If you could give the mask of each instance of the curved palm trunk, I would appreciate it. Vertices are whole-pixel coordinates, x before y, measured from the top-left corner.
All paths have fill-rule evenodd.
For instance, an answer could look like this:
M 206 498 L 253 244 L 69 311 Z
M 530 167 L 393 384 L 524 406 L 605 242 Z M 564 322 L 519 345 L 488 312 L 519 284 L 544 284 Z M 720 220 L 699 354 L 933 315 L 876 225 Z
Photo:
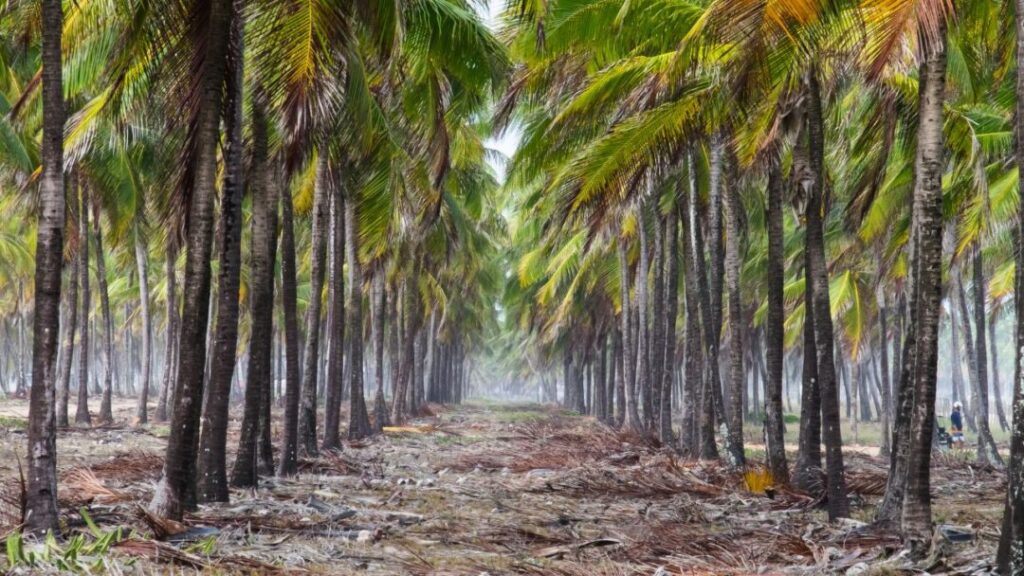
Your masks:
M 241 16 L 244 8 L 244 0 L 234 0 L 229 51 L 228 57 L 231 68 L 227 76 L 227 117 L 225 121 L 226 143 L 224 153 L 225 165 L 221 192 L 219 229 L 220 233 L 216 324 L 213 337 L 213 351 L 209 369 L 207 396 L 203 407 L 198 466 L 197 497 L 200 502 L 227 502 L 229 498 L 226 464 L 226 448 L 230 395 L 237 357 L 238 340 L 239 294 L 241 271 L 242 196 L 244 187 L 243 156 L 243 93 L 244 87 L 243 38 L 244 22 Z M 251 380 L 245 384 L 247 391 L 254 386 Z M 269 361 L 269 346 L 265 352 Z
M 774 481 L 784 485 L 789 483 L 789 472 L 786 463 L 782 395 L 784 353 L 784 328 L 785 314 L 784 291 L 784 258 L 783 191 L 782 184 L 781 159 L 775 156 L 769 169 L 767 196 L 768 257 L 767 268 L 767 288 L 766 351 L 767 371 L 765 417 L 765 426 L 767 467 Z
M 250 187 L 253 198 L 251 249 L 251 326 L 249 339 L 248 376 L 245 392 L 244 409 L 238 448 L 231 476 L 231 486 L 247 487 L 256 485 L 258 476 L 258 442 L 264 397 L 269 396 L 272 380 L 274 279 L 277 232 L 277 210 L 278 204 L 276 184 L 271 182 L 267 162 L 267 130 L 265 112 L 261 102 L 256 102 L 253 108 L 252 180 Z
M 293 199 L 289 189 L 285 188 L 281 195 L 281 218 L 282 222 L 281 247 L 282 298 L 284 311 L 285 359 L 285 377 L 286 383 L 284 425 L 281 454 L 281 458 L 276 472 L 278 476 L 289 476 L 297 473 L 299 392 L 299 351 L 297 305 L 296 259 L 294 231 Z
M 55 406 L 55 364 L 58 346 L 61 282 L 63 260 L 65 213 L 65 194 L 62 151 L 64 120 L 61 45 L 63 16 L 61 0 L 42 0 L 42 73 L 43 109 L 42 172 L 39 191 L 40 209 L 37 232 L 35 272 L 35 303 L 28 433 L 28 478 L 25 494 L 26 531 L 38 533 L 58 529 Z
M 357 200 L 355 191 L 349 188 L 346 200 L 345 214 L 346 251 L 349 274 L 348 304 L 349 348 L 349 362 L 347 362 L 350 387 L 350 408 L 349 439 L 353 440 L 367 437 L 372 433 L 364 397 L 363 376 L 363 336 L 362 301 L 363 279 L 361 263 L 359 259 Z
M 139 295 L 142 320 L 142 341 L 140 377 L 141 379 L 136 416 L 138 425 L 145 425 L 148 421 L 148 402 L 152 364 L 152 317 L 149 305 L 150 291 L 149 284 L 148 255 L 142 237 L 140 229 L 141 223 L 137 220 L 134 234 L 134 246 L 136 261 L 139 277 Z
M 746 380 L 744 361 L 743 333 L 746 326 L 743 316 L 743 311 L 740 282 L 741 257 L 740 250 L 741 207 L 735 175 L 736 163 L 731 153 L 727 169 L 729 176 L 725 187 L 723 209 L 727 227 L 725 235 L 725 280 L 728 293 L 729 317 L 729 358 L 728 387 L 729 395 L 728 432 L 729 436 L 728 449 L 730 464 L 735 467 L 742 467 L 745 463 L 743 439 L 744 404 L 743 399 Z
M 345 251 L 344 199 L 340 186 L 333 186 L 329 214 L 330 218 L 328 266 L 328 299 L 330 324 L 329 329 L 329 343 L 326 374 L 325 411 L 323 449 L 327 450 L 340 448 L 340 411 L 343 388 L 343 354 L 345 338 L 345 322 L 344 279 L 343 275 Z
M 176 377 L 177 353 L 178 310 L 176 284 L 176 270 L 177 248 L 171 239 L 167 248 L 165 267 L 166 289 L 167 294 L 165 304 L 166 327 L 165 336 L 164 371 L 162 378 L 162 387 L 154 417 L 156 422 L 163 422 L 168 419 L 167 410 L 170 390 Z
M 306 320 L 306 335 L 304 361 L 302 376 L 302 394 L 299 418 L 300 451 L 304 454 L 311 455 L 317 454 L 317 426 L 316 422 L 317 400 L 317 386 L 319 370 L 319 347 L 320 342 L 322 297 L 326 256 L 327 216 L 330 180 L 327 146 L 324 142 L 319 150 L 312 216 L 312 261 L 310 279 L 310 297 Z
M 388 417 L 384 394 L 384 357 L 386 292 L 384 286 L 384 271 L 380 270 L 373 276 L 371 298 L 372 305 L 371 314 L 371 335 L 374 358 L 373 371 L 375 387 L 373 431 L 377 433 L 382 432 L 384 426 L 388 425 Z M 393 324 L 392 331 L 397 328 Z
M 178 364 L 171 428 L 163 470 L 163 475 L 150 504 L 152 512 L 179 521 L 185 509 L 194 505 L 184 500 L 194 479 L 198 427 L 203 394 L 203 380 L 206 357 L 205 335 L 210 303 L 210 266 L 216 185 L 216 160 L 222 99 L 222 87 L 225 81 L 227 46 L 230 33 L 232 0 L 211 0 L 199 6 L 204 14 L 195 15 L 197 22 L 205 22 L 201 45 L 204 52 L 199 77 L 199 97 L 195 120 L 195 168 L 189 214 L 182 322 L 179 338 Z
M 79 267 L 81 299 L 81 316 L 82 326 L 80 343 L 81 350 L 79 355 L 77 403 L 76 409 L 75 424 L 83 426 L 91 426 L 91 416 L 88 409 L 89 381 L 89 359 L 91 355 L 91 350 L 89 345 L 90 335 L 91 298 L 89 286 L 89 203 L 87 191 L 83 183 L 79 182 L 79 239 L 80 263 Z
M 823 224 L 825 172 L 824 163 L 824 127 L 822 115 L 820 92 L 816 69 L 812 68 L 808 76 L 809 98 L 807 120 L 810 164 L 813 180 L 807 203 L 807 248 L 809 253 L 810 277 L 813 288 L 812 300 L 817 358 L 817 371 L 820 394 L 822 422 L 822 434 L 826 451 L 828 509 L 830 519 L 848 516 L 849 512 L 844 474 L 839 409 L 839 397 L 836 380 L 833 345 L 834 339 L 830 305 L 827 264 L 825 253 Z
M 909 460 L 901 526 L 915 550 L 922 552 L 932 536 L 930 469 L 932 440 L 934 435 L 938 331 L 941 295 L 942 225 L 942 182 L 944 151 L 942 126 L 946 67 L 945 28 L 943 23 L 939 36 L 924 41 L 922 52 L 918 139 L 915 173 L 916 186 L 914 195 L 913 226 L 917 232 L 917 252 L 916 265 L 911 272 L 917 276 L 913 284 L 917 294 L 916 305 L 911 322 L 916 328 L 916 369 L 914 373 L 914 401 L 911 415 Z
M 99 291 L 103 328 L 103 342 L 101 348 L 104 366 L 101 404 L 99 417 L 101 422 L 113 422 L 112 405 L 113 332 L 107 277 L 106 273 L 98 199 L 93 198 L 92 208 L 93 212 L 93 231 L 96 244 L 96 267 L 97 287 Z

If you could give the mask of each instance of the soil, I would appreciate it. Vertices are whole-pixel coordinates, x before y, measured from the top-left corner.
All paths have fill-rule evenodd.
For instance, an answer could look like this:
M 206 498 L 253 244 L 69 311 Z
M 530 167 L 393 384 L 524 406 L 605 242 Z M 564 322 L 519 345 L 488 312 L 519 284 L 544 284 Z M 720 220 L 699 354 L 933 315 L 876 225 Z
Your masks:
M 347 444 L 341 451 L 302 461 L 302 474 L 291 479 L 263 478 L 258 490 L 232 490 L 230 503 L 203 505 L 180 525 L 142 514 L 160 474 L 167 424 L 133 429 L 134 402 L 128 399 L 115 403 L 117 423 L 103 427 L 62 430 L 58 443 L 65 539 L 82 532 L 91 541 L 120 528 L 92 571 L 146 574 L 174 569 L 217 573 L 406 574 L 810 574 L 985 573 L 994 554 L 1005 487 L 1005 472 L 976 466 L 955 454 L 937 455 L 933 477 L 936 520 L 940 527 L 927 558 L 913 560 L 904 552 L 898 535 L 868 524 L 884 486 L 887 462 L 872 455 L 850 450 L 847 462 L 854 519 L 829 525 L 819 497 L 776 487 L 754 462 L 746 476 L 713 463 L 686 462 L 653 441 L 617 432 L 589 418 L 576 416 L 551 406 L 478 403 L 455 407 L 430 406 L 421 417 L 369 441 Z M 0 511 L 5 534 L 18 525 L 19 462 L 26 445 L 21 420 L 28 414 L 24 400 L 0 403 Z M 60 571 L 55 564 L 39 563 L 20 572 Z M 236 444 L 239 421 L 231 421 L 229 446 Z

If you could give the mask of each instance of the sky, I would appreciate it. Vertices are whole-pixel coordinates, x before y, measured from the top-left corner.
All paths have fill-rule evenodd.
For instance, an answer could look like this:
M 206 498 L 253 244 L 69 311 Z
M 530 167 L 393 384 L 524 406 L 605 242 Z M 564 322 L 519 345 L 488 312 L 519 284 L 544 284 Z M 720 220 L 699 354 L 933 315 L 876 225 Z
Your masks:
M 491 138 L 486 142 L 487 146 L 500 152 L 507 157 L 511 157 L 517 148 L 521 138 L 521 130 L 516 126 L 512 126 L 498 138 Z M 498 25 L 498 18 L 504 4 L 505 0 L 485 0 L 486 6 L 482 6 L 482 2 L 471 2 L 474 7 L 492 30 L 496 30 Z M 500 166 L 494 166 L 500 177 L 504 181 L 504 169 Z

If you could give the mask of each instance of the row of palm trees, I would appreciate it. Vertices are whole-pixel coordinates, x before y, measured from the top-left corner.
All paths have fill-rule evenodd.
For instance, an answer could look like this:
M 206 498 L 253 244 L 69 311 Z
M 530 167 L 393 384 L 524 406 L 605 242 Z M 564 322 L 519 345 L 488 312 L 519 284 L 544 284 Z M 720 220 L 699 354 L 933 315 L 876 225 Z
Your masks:
M 989 427 L 988 350 L 996 351 L 994 320 L 1021 286 L 1015 246 L 1023 240 L 1016 168 L 1024 159 L 1024 147 L 1014 139 L 1024 88 L 1015 72 L 1024 60 L 1024 32 L 994 25 L 1014 8 L 1003 2 L 828 0 L 801 3 L 740 0 L 623 2 L 614 0 L 537 2 L 518 0 L 509 9 L 510 52 L 517 66 L 497 113 L 497 128 L 518 123 L 524 134 L 505 183 L 515 217 L 510 231 L 517 274 L 506 290 L 509 326 L 525 344 L 522 371 L 563 373 L 566 404 L 632 430 L 654 434 L 695 458 L 719 458 L 719 426 L 727 463 L 744 464 L 742 425 L 748 380 L 764 376 L 767 465 L 776 480 L 814 489 L 824 459 L 829 518 L 848 516 L 840 422 L 842 385 L 848 400 L 877 393 L 892 468 L 877 519 L 900 528 L 915 551 L 926 550 L 932 531 L 930 471 L 938 378 L 940 318 L 965 338 L 981 461 L 1000 464 Z M 1018 321 L 1010 479 L 1000 563 L 1006 574 L 1024 570 L 1021 551 L 1022 500 L 1020 351 L 1024 322 Z M 801 381 L 799 450 L 791 470 L 784 447 L 783 395 L 786 372 Z M 755 348 L 763 337 L 765 369 Z M 682 408 L 677 428 L 671 423 L 676 405 Z
M 300 457 L 341 446 L 341 402 L 348 400 L 348 439 L 361 439 L 407 417 L 427 401 L 459 402 L 468 386 L 468 362 L 499 289 L 495 247 L 503 223 L 493 206 L 496 183 L 485 142 L 487 105 L 504 83 L 508 62 L 505 50 L 469 4 L 459 0 L 329 3 L 306 0 L 190 0 L 168 4 L 145 1 L 11 2 L 1 10 L 5 148 L 0 173 L 5 189 L 5 216 L 42 215 L 12 226 L 15 239 L 35 234 L 34 264 L 18 250 L 3 251 L 22 265 L 3 270 L 14 277 L 34 269 L 35 280 L 16 303 L 34 302 L 34 309 L 14 315 L 21 334 L 27 317 L 33 322 L 26 530 L 44 531 L 58 528 L 56 432 L 65 425 L 72 384 L 77 383 L 77 424 L 90 424 L 88 398 L 98 350 L 102 394 L 100 420 L 110 421 L 114 394 L 138 392 L 137 420 L 146 424 L 155 398 L 155 419 L 171 423 L 163 474 L 150 506 L 157 514 L 176 519 L 199 502 L 228 500 L 228 486 L 253 486 L 262 473 L 295 474 Z M 227 467 L 227 425 L 232 395 L 244 384 L 241 437 L 232 470 Z M 283 379 L 284 423 L 280 446 L 272 446 L 271 405 L 280 392 Z M 364 360 L 364 332 L 369 332 L 373 357 Z M 372 419 L 363 390 L 374 395 Z M 317 422 L 321 397 L 326 421 Z M 97 299 L 102 319 L 91 319 Z M 364 384 L 365 367 L 376 379 Z
M 980 458 L 999 461 L 988 428 L 988 358 L 995 319 L 1021 287 L 1014 246 L 1023 239 L 1016 169 L 1024 160 L 1020 111 L 1024 36 L 990 24 L 1011 8 L 998 2 L 851 0 L 788 2 L 652 0 L 512 0 L 497 40 L 462 0 L 359 1 L 337 5 L 306 0 L 182 0 L 159 6 L 145 0 L 78 2 L 9 2 L 3 14 L 3 180 L 30 198 L 10 208 L 40 217 L 15 224 L 14 236 L 34 235 L 34 277 L 6 328 L 23 346 L 32 321 L 29 530 L 56 528 L 56 426 L 69 394 L 77 323 L 79 409 L 86 420 L 91 326 L 89 244 L 94 243 L 102 388 L 109 399 L 117 356 L 117 305 L 104 304 L 106 251 L 122 254 L 113 272 L 129 270 L 142 318 L 139 420 L 145 419 L 156 348 L 164 368 L 158 401 L 172 421 L 163 476 L 150 507 L 173 519 L 200 500 L 226 500 L 228 485 L 250 486 L 261 472 L 294 473 L 299 456 L 339 446 L 341 399 L 349 399 L 349 438 L 358 439 L 403 418 L 423 400 L 458 401 L 467 390 L 467 359 L 483 339 L 502 364 L 544 378 L 560 371 L 566 405 L 637 432 L 653 434 L 690 456 L 744 465 L 743 418 L 759 392 L 747 379 L 763 378 L 767 464 L 775 479 L 811 490 L 823 466 L 830 518 L 848 516 L 840 426 L 842 387 L 848 401 L 877 391 L 892 466 L 878 519 L 900 526 L 916 551 L 931 537 L 930 478 L 941 317 L 965 340 Z M 1019 385 L 1024 322 L 1018 322 L 1009 487 L 1000 563 L 1008 573 L 1022 570 L 1024 524 L 1024 404 Z M 524 134 L 498 195 L 484 138 L 515 124 Z M 226 468 L 226 425 L 233 377 L 246 374 L 242 437 L 230 477 Z M 800 379 L 800 439 L 792 468 L 784 448 L 783 397 L 795 379 Z M 277 455 L 270 444 L 274 366 L 284 369 L 284 431 Z M 163 292 L 165 310 L 153 314 L 149 292 Z

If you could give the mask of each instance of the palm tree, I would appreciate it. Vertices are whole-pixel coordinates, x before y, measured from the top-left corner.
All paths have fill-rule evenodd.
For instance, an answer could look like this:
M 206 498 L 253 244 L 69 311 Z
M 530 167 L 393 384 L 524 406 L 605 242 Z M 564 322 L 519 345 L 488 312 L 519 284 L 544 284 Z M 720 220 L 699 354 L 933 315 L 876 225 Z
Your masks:
M 767 204 L 768 252 L 768 312 L 766 323 L 767 372 L 765 414 L 765 422 L 767 449 L 766 453 L 768 469 L 776 483 L 789 484 L 789 471 L 786 463 L 782 395 L 784 352 L 784 323 L 785 319 L 784 284 L 784 242 L 782 172 L 779 158 L 771 157 L 768 169 Z
M 219 139 L 220 112 L 223 98 L 222 89 L 227 70 L 228 39 L 230 35 L 233 8 L 231 0 L 210 0 L 194 3 L 191 7 L 195 12 L 192 18 L 206 23 L 198 37 L 202 41 L 196 46 L 202 49 L 202 66 L 195 76 L 197 99 L 189 121 L 193 124 L 194 176 L 189 185 L 191 197 L 188 207 L 189 221 L 186 244 L 186 270 L 183 292 L 184 300 L 178 350 L 177 367 L 170 435 L 161 480 L 149 506 L 155 513 L 179 521 L 184 511 L 195 504 L 186 500 L 190 484 L 194 481 L 196 436 L 199 430 L 206 351 L 205 331 L 209 312 L 210 265 L 216 184 L 216 149 Z
M 80 260 L 79 264 L 81 301 L 81 323 L 82 323 L 79 358 L 77 402 L 75 424 L 85 426 L 91 425 L 91 418 L 88 407 L 89 381 L 89 363 L 90 351 L 89 344 L 91 301 L 89 282 L 89 198 L 87 190 L 79 175 L 77 180 L 78 192 L 79 240 Z
M 327 242 L 327 212 L 329 208 L 330 189 L 332 181 L 326 145 L 321 145 L 316 160 L 316 180 L 312 211 L 312 244 L 309 305 L 306 311 L 306 335 L 299 418 L 299 438 L 300 454 L 317 455 L 317 439 L 316 410 L 321 322 L 321 309 Z
M 250 183 L 253 200 L 253 211 L 251 245 L 251 266 L 252 290 L 248 380 L 245 393 L 244 410 L 238 448 L 230 483 L 237 487 L 255 486 L 257 480 L 258 431 L 262 417 L 261 411 L 265 395 L 269 397 L 272 381 L 273 316 L 278 202 L 276 185 L 271 178 L 272 171 L 268 164 L 267 120 L 263 102 L 256 101 L 253 107 L 252 177 Z M 257 101 L 263 95 L 256 95 Z
M 58 529 L 55 406 L 55 366 L 58 344 L 65 202 L 62 146 L 64 123 L 64 106 L 62 86 L 62 42 L 63 14 L 61 0 L 42 0 L 42 74 L 43 106 L 42 173 L 40 180 L 41 205 L 37 241 L 35 275 L 35 303 L 28 436 L 28 480 L 25 496 L 26 529 L 34 533 Z
M 231 67 L 227 74 L 225 131 L 226 135 L 225 165 L 220 204 L 220 217 L 219 260 L 216 325 L 213 340 L 213 357 L 210 364 L 209 379 L 203 409 L 198 461 L 197 497 L 200 502 L 227 502 L 229 497 L 226 467 L 226 447 L 230 392 L 237 352 L 239 308 L 239 291 L 241 272 L 242 195 L 244 187 L 243 152 L 244 40 L 244 0 L 235 0 L 232 12 L 231 33 L 228 56 Z

